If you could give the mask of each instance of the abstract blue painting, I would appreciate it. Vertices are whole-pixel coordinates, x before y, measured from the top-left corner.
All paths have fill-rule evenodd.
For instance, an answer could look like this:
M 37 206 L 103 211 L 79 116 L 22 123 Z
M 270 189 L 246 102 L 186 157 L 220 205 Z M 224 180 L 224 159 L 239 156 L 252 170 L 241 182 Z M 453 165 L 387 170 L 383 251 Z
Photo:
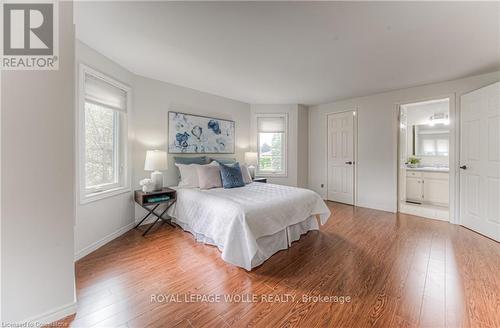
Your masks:
M 233 121 L 219 119 L 176 112 L 169 112 L 168 116 L 169 153 L 234 153 L 235 149 L 235 122 Z

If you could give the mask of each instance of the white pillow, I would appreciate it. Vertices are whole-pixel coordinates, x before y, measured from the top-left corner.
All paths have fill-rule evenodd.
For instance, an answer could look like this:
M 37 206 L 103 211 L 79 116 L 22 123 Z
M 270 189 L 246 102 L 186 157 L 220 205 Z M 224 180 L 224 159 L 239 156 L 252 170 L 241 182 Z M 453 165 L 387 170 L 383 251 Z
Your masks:
M 207 164 L 209 165 L 200 165 L 196 167 L 198 175 L 199 181 L 199 185 L 200 189 L 222 188 L 222 184 L 220 171 L 220 167 L 217 165 L 213 165 Z
M 218 166 L 217 162 L 214 161 L 209 164 L 202 165 L 200 164 L 184 164 L 174 163 L 179 168 L 180 176 L 181 174 L 181 179 L 178 185 L 179 187 L 190 188 L 200 188 L 199 182 L 199 178 L 198 174 L 197 167 L 202 166 Z
M 253 181 L 251 177 L 251 175 L 247 166 L 247 165 L 244 164 L 240 166 L 241 171 L 243 179 L 246 185 L 252 182 Z
M 196 167 L 201 165 L 197 164 L 182 164 L 176 163 L 175 165 L 179 168 L 181 179 L 178 186 L 181 187 L 191 188 L 195 188 L 199 187 L 198 175 Z

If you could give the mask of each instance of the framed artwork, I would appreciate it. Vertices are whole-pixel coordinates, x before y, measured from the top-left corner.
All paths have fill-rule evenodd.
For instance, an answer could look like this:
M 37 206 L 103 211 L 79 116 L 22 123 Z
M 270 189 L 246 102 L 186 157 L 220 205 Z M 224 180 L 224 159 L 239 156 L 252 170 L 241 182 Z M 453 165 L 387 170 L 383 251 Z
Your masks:
M 183 113 L 170 111 L 168 113 L 168 137 L 169 143 L 168 147 L 169 153 L 197 154 L 206 153 L 231 154 L 235 152 L 235 122 L 233 121 Z

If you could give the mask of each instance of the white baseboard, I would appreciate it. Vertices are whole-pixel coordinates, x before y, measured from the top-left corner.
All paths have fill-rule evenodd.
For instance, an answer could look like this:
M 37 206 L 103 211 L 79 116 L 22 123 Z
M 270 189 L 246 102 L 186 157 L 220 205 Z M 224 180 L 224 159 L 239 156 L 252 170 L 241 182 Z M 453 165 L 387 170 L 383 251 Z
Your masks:
M 90 245 L 79 251 L 75 254 L 75 261 L 79 260 L 80 259 L 101 247 L 111 241 L 125 233 L 134 227 L 135 223 L 136 222 L 132 222 L 110 234 Z
M 76 301 L 70 303 L 54 309 L 48 311 L 39 315 L 33 317 L 29 319 L 19 322 L 20 324 L 31 323 L 35 324 L 36 328 L 42 325 L 46 325 L 64 318 L 75 313 L 76 313 L 77 305 Z M 31 327 L 28 324 L 27 327 Z
M 393 213 L 397 213 L 397 210 L 392 207 L 381 206 L 378 204 L 365 203 L 357 201 L 356 201 L 354 205 L 353 206 L 355 207 L 359 207 L 371 209 L 388 212 Z M 322 200 L 327 201 L 331 201 L 325 198 Z
M 355 206 L 357 207 L 361 207 L 383 211 L 392 213 L 396 213 L 398 211 L 393 207 L 388 207 L 388 206 L 375 203 L 361 202 L 358 199 Z

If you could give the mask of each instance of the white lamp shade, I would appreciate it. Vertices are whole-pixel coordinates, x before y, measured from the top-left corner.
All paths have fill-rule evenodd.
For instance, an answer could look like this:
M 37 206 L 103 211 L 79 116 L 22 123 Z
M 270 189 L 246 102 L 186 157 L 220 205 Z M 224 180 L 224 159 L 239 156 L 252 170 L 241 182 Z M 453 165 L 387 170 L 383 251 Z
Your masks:
M 245 158 L 245 163 L 249 165 L 256 165 L 257 163 L 257 153 L 255 152 L 245 152 L 244 156 Z
M 148 150 L 146 154 L 146 156 L 144 168 L 145 171 L 156 171 L 167 170 L 167 154 L 165 151 L 157 150 Z

